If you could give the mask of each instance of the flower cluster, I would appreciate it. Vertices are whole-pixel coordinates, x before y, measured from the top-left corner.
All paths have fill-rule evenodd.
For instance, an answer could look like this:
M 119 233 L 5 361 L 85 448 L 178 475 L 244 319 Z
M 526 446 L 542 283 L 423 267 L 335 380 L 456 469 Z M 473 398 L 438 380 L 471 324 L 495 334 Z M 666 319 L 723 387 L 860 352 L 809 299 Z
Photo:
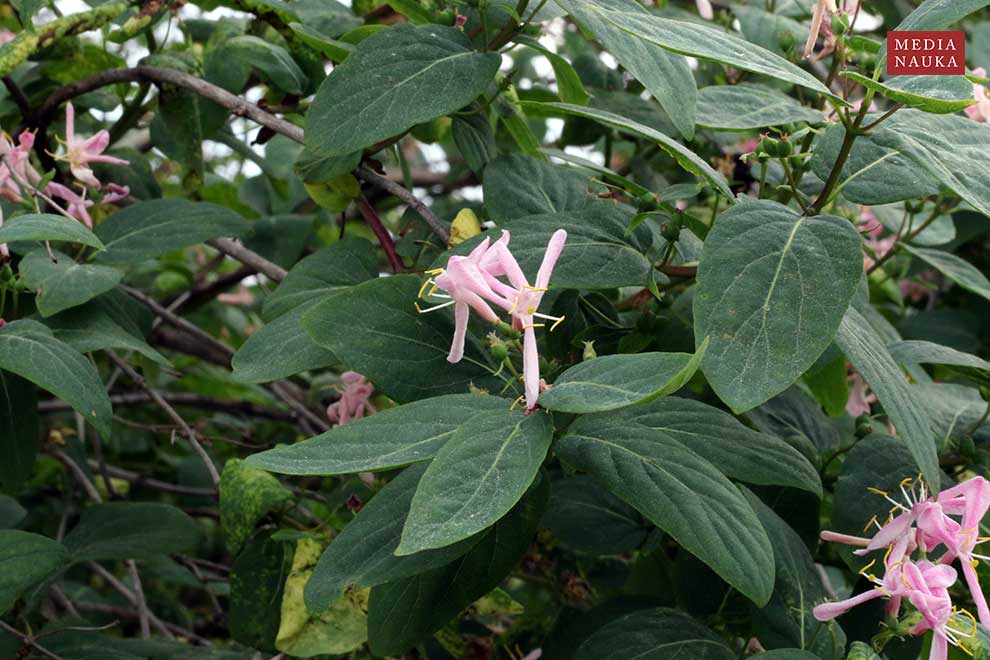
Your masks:
M 340 375 L 343 387 L 340 397 L 337 401 L 329 405 L 326 411 L 327 419 L 337 426 L 341 426 L 353 420 L 362 418 L 378 411 L 370 400 L 374 392 L 374 386 L 366 381 L 365 375 L 352 371 L 346 371 Z
M 981 477 L 976 477 L 932 496 L 920 478 L 906 479 L 900 483 L 901 502 L 894 498 L 890 492 L 870 489 L 886 498 L 893 506 L 886 524 L 880 525 L 874 517 L 866 527 L 876 524 L 879 528 L 872 539 L 826 531 L 820 535 L 823 540 L 860 547 L 854 554 L 862 556 L 884 549 L 881 578 L 871 572 L 878 560 L 873 560 L 860 571 L 875 586 L 871 590 L 842 601 L 819 605 L 814 610 L 814 617 L 820 621 L 829 621 L 857 605 L 880 597 L 888 599 L 887 613 L 890 618 L 896 619 L 904 602 L 910 603 L 917 612 L 911 619 L 906 632 L 915 636 L 933 631 L 930 660 L 945 660 L 950 643 L 969 653 L 965 643 L 977 633 L 977 621 L 968 611 L 954 607 L 949 589 L 957 582 L 958 574 L 953 565 L 957 560 L 976 606 L 980 625 L 990 626 L 990 610 L 979 584 L 976 570 L 979 561 L 990 558 L 975 552 L 976 546 L 990 539 L 979 536 L 979 526 L 990 505 L 990 483 Z
M 35 141 L 35 134 L 25 130 L 17 138 L 17 143 L 5 133 L 0 137 L 0 197 L 14 203 L 22 203 L 26 197 L 32 197 L 37 193 L 50 199 L 59 199 L 64 206 L 64 212 L 92 228 L 92 219 L 88 210 L 95 203 L 87 197 L 88 188 L 103 189 L 102 203 L 113 203 L 129 196 L 129 187 L 111 183 L 104 186 L 96 177 L 90 163 L 107 163 L 127 165 L 129 161 L 103 154 L 109 144 L 109 132 L 103 129 L 89 138 L 77 138 L 75 133 L 73 104 L 67 103 L 66 110 L 64 153 L 55 157 L 59 160 L 67 161 L 81 193 L 68 186 L 53 181 L 46 184 L 43 191 L 37 189 L 43 178 L 31 162 L 31 154 Z M 5 244 L 0 244 L 0 259 L 10 258 Z M 4 220 L 0 211 L 0 226 Z
M 565 230 L 561 229 L 552 234 L 534 284 L 530 284 L 508 247 L 511 235 L 505 230 L 499 240 L 492 242 L 488 236 L 466 256 L 451 256 L 446 268 L 428 271 L 429 278 L 420 290 L 421 297 L 436 297 L 448 301 L 430 308 L 418 309 L 422 314 L 454 305 L 455 331 L 447 361 L 454 363 L 462 360 L 470 311 L 474 310 L 481 318 L 492 323 L 501 321 L 491 305 L 501 308 L 511 316 L 513 329 L 523 332 L 523 377 L 527 412 L 535 408 L 541 387 L 535 328 L 545 326 L 536 319 L 554 321 L 551 330 L 564 319 L 537 312 L 550 280 L 553 269 L 564 247 L 567 235 Z M 446 294 L 436 293 L 442 289 Z

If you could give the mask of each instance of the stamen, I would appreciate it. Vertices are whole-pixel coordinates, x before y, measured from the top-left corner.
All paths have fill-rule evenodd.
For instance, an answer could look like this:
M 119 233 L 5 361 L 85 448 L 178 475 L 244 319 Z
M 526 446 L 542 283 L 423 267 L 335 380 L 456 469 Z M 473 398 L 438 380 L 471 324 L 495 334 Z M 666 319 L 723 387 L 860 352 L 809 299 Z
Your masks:
M 876 524 L 879 529 L 880 525 L 875 514 L 869 521 L 868 521 L 863 529 L 864 533 L 868 531 L 871 525 Z
M 545 324 L 539 323 L 532 323 L 526 325 L 522 328 L 523 330 L 527 329 L 545 327 Z
M 889 491 L 885 491 L 877 488 L 872 487 L 868 487 L 866 488 L 869 492 L 880 495 L 885 496 L 889 495 Z
M 440 275 L 444 273 L 446 269 L 442 268 L 435 268 L 437 269 L 432 269 L 424 271 L 425 274 L 430 275 Z
M 888 565 L 889 558 L 892 553 L 893 545 L 889 545 L 887 550 L 883 559 L 883 563 L 888 569 L 892 568 Z
M 448 307 L 455 304 L 457 302 L 451 299 L 451 301 L 432 307 L 425 309 L 420 308 L 418 302 L 415 302 L 414 305 L 418 313 L 423 314 L 431 312 Z
M 561 316 L 555 323 L 551 325 L 549 331 L 552 332 L 565 320 L 565 316 Z
M 528 291 L 535 292 L 545 292 L 549 290 L 546 288 L 540 288 L 529 286 L 525 286 L 524 289 Z
M 525 399 L 525 395 L 521 395 L 515 399 L 510 407 L 510 411 L 515 409 L 517 405 L 521 404 Z
M 858 571 L 858 574 L 862 575 L 866 574 L 869 569 L 873 567 L 877 563 L 875 558 L 866 565 Z
M 433 278 L 429 278 L 424 281 L 419 290 L 417 296 L 419 298 L 423 298 L 425 290 L 428 286 L 433 284 Z

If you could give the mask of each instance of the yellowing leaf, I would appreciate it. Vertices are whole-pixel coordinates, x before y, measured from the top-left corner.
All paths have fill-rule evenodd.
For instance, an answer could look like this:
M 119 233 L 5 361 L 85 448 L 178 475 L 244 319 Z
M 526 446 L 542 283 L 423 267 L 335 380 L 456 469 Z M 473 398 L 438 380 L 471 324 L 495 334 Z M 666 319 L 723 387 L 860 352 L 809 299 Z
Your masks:
M 465 208 L 460 211 L 452 222 L 450 240 L 449 238 L 448 247 L 452 247 L 461 243 L 481 233 L 481 224 L 474 211 L 469 208 Z

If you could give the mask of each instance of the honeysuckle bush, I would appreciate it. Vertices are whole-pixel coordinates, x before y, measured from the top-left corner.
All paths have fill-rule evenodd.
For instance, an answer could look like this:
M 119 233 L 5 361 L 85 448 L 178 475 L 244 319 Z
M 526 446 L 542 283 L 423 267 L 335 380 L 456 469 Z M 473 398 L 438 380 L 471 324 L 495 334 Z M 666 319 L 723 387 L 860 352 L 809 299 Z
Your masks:
M 0 658 L 512 658 L 877 659 L 990 657 L 985 516 L 990 505 L 990 341 L 990 95 L 990 0 L 757 0 L 749 2 L 598 0 L 353 0 L 231 0 L 116 2 L 17 0 L 0 8 L 0 425 Z M 967 31 L 966 75 L 887 78 L 884 33 L 894 29 Z

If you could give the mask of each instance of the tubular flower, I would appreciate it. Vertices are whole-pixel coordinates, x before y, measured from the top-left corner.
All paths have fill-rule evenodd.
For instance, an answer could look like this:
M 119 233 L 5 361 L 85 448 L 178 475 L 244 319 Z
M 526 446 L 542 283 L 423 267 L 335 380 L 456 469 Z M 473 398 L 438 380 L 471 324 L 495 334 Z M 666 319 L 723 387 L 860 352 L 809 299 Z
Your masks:
M 712 20 L 714 17 L 713 7 L 709 0 L 696 0 L 696 3 L 699 14 L 704 20 Z
M 101 184 L 89 166 L 90 163 L 108 163 L 122 165 L 127 165 L 129 161 L 103 154 L 109 144 L 110 139 L 109 132 L 105 129 L 88 138 L 82 139 L 76 137 L 74 127 L 74 108 L 71 102 L 66 104 L 66 136 L 65 143 L 66 151 L 59 159 L 68 161 L 72 174 L 77 180 L 85 185 L 99 188 Z
M 66 204 L 66 212 L 71 216 L 84 223 L 87 227 L 92 228 L 93 224 L 92 218 L 89 214 L 87 209 L 94 205 L 94 201 L 86 199 L 86 189 L 81 196 L 66 186 L 55 182 L 50 182 L 46 189 L 49 195 L 62 199 Z
M 466 256 L 451 256 L 446 268 L 427 271 L 429 278 L 420 290 L 420 297 L 446 299 L 446 302 L 427 309 L 417 308 L 422 314 L 454 305 L 455 331 L 447 361 L 455 363 L 462 359 L 469 316 L 472 309 L 485 320 L 496 324 L 500 320 L 492 305 L 505 311 L 512 317 L 513 327 L 523 333 L 523 377 L 527 412 L 535 408 L 540 391 L 548 386 L 541 384 L 535 328 L 545 326 L 536 319 L 555 321 L 552 330 L 564 318 L 550 316 L 537 311 L 548 286 L 554 267 L 563 249 L 567 234 L 563 229 L 556 231 L 549 241 L 534 285 L 530 284 L 508 247 L 511 235 L 506 230 L 498 240 L 493 242 L 487 237 Z M 446 294 L 436 293 L 442 289 Z
M 973 83 L 974 97 L 977 102 L 965 109 L 966 114 L 975 121 L 985 123 L 990 122 L 990 95 L 986 86 L 978 83 Z M 982 67 L 973 70 L 973 75 L 980 78 L 987 78 L 987 71 Z
M 329 405 L 326 412 L 328 420 L 340 427 L 351 421 L 377 412 L 375 406 L 370 402 L 370 398 L 374 392 L 374 386 L 368 382 L 362 374 L 352 371 L 348 371 L 341 374 L 341 380 L 344 386 L 339 400 Z
M 822 540 L 857 546 L 856 554 L 861 556 L 886 548 L 883 561 L 884 575 L 881 579 L 868 571 L 877 563 L 875 558 L 860 571 L 874 584 L 874 589 L 843 601 L 818 605 L 813 612 L 819 621 L 827 621 L 864 602 L 881 597 L 888 598 L 887 615 L 893 619 L 899 615 L 902 603 L 906 600 L 921 616 L 921 620 L 910 627 L 909 634 L 920 635 L 932 630 L 933 640 L 930 660 L 946 660 L 949 643 L 969 652 L 965 642 L 976 634 L 977 620 L 968 612 L 954 607 L 948 590 L 956 583 L 959 574 L 950 564 L 958 559 L 983 625 L 990 623 L 990 611 L 977 579 L 976 568 L 979 561 L 990 558 L 973 552 L 976 545 L 989 539 L 978 537 L 980 522 L 990 507 L 990 483 L 981 477 L 971 479 L 932 497 L 920 477 L 904 479 L 898 486 L 903 500 L 895 499 L 891 492 L 874 489 L 869 490 L 883 496 L 893 505 L 888 520 L 882 526 L 874 517 L 867 525 L 868 530 L 874 523 L 879 529 L 871 539 L 827 531 L 821 533 Z M 943 550 L 934 563 L 924 557 L 941 546 Z M 917 549 L 923 558 L 916 561 L 910 558 Z

